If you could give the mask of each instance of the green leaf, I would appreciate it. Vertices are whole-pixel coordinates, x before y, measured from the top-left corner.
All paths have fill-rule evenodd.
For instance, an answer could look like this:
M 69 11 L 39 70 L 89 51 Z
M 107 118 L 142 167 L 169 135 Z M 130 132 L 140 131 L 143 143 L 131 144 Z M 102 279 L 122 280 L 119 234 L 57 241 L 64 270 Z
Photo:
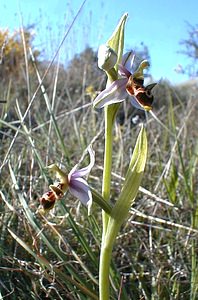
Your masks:
M 127 17 L 129 16 L 127 15 L 129 14 L 125 13 L 120 20 L 117 26 L 112 35 L 108 41 L 107 44 L 116 52 L 118 57 L 116 67 L 115 67 L 117 70 L 117 65 L 121 62 L 123 53 L 124 43 L 124 29 Z
M 120 195 L 112 211 L 111 215 L 118 223 L 122 223 L 125 219 L 133 202 L 134 202 L 136 196 L 142 179 L 146 163 L 147 157 L 147 138 L 145 128 L 142 126 L 138 137 L 136 143 L 131 160 L 125 179 L 123 187 Z

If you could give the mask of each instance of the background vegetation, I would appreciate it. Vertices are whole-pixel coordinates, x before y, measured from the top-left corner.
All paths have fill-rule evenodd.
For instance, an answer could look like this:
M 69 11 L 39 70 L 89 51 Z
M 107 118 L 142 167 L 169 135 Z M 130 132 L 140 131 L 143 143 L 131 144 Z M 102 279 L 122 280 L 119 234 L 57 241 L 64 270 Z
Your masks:
M 49 183 L 53 180 L 46 171 L 45 166 L 57 162 L 69 171 L 72 166 L 77 163 L 88 144 L 92 143 L 96 153 L 96 164 L 88 180 L 92 186 L 100 190 L 101 182 L 104 140 L 103 139 L 103 112 L 93 110 L 91 103 L 96 94 L 104 88 L 105 80 L 104 74 L 98 69 L 96 53 L 90 48 L 75 56 L 66 69 L 61 63 L 52 64 L 40 59 L 38 49 L 33 49 L 33 42 L 29 29 L 12 34 L 0 31 L 1 62 L 0 69 L 0 100 L 6 100 L 6 104 L 0 104 L 0 299 L 31 299 L 98 299 L 98 263 L 101 235 L 101 212 L 94 204 L 92 216 L 88 217 L 86 209 L 68 194 L 49 215 L 43 217 L 37 213 L 39 198 L 48 188 Z M 197 114 L 198 108 L 198 92 L 197 81 L 192 79 L 185 83 L 175 86 L 168 82 L 160 82 L 155 89 L 154 112 L 162 123 L 158 123 L 150 114 L 145 119 L 145 114 L 132 108 L 126 101 L 120 109 L 114 134 L 113 180 L 111 193 L 112 201 L 116 200 L 137 134 L 140 122 L 146 122 L 149 144 L 149 156 L 143 182 L 135 204 L 131 209 L 130 215 L 117 240 L 111 272 L 112 299 L 198 299 L 198 174 L 197 170 L 198 152 Z M 197 26 L 189 25 L 189 39 L 182 41 L 184 53 L 192 58 L 192 64 L 184 69 L 190 76 L 197 75 L 198 43 Z M 149 57 L 149 49 L 144 46 L 137 50 L 137 57 Z

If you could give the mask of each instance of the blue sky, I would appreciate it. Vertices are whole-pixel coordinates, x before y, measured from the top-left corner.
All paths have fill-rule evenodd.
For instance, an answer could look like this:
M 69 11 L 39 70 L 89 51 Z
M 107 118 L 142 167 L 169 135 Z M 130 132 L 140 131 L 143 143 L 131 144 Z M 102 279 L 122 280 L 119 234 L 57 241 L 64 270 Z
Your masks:
M 80 52 L 88 45 L 96 50 L 101 43 L 105 43 L 114 29 L 123 13 L 128 12 L 129 15 L 126 27 L 125 42 L 125 48 L 129 49 L 140 46 L 141 42 L 148 46 L 151 58 L 151 72 L 155 80 L 166 79 L 174 83 L 185 81 L 187 77 L 181 74 L 177 74 L 174 70 L 179 64 L 184 66 L 188 63 L 188 59 L 183 55 L 177 52 L 182 49 L 178 42 L 188 37 L 186 21 L 193 25 L 198 23 L 197 13 L 198 9 L 198 4 L 197 0 L 190 0 L 186 1 L 176 0 L 157 0 L 149 1 L 143 0 L 139 1 L 135 0 L 87 0 L 78 18 L 64 44 L 62 48 L 60 56 L 62 61 L 67 62 L 76 53 Z M 60 0 L 0 0 L 0 9 L 1 13 L 0 28 L 8 28 L 11 30 L 19 28 L 20 24 L 19 10 L 21 13 L 24 27 L 30 24 L 35 24 L 34 32 L 35 36 L 34 46 L 43 51 L 43 55 L 49 59 L 52 57 L 65 32 L 75 15 L 83 0 L 64 1 Z

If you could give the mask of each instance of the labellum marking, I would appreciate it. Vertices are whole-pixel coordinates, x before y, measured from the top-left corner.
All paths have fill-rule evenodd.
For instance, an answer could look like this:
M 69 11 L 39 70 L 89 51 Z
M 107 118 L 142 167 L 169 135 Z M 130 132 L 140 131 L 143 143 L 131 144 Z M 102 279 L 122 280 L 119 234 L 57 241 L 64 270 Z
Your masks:
M 143 82 L 145 81 L 139 78 L 133 78 L 133 75 L 131 75 L 128 80 L 127 84 L 126 85 L 126 90 L 130 96 L 135 96 L 135 97 L 140 105 L 146 110 L 150 110 L 152 109 L 152 105 L 154 98 L 151 91 L 156 84 L 157 83 L 149 84 L 148 86 L 144 87 Z

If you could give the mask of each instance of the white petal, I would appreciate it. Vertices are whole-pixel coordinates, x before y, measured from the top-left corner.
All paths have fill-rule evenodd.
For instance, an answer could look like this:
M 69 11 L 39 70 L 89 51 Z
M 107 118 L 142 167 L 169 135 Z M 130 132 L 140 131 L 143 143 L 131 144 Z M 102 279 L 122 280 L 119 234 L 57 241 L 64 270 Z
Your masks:
M 78 170 L 78 165 L 75 165 L 70 172 L 68 176 L 69 182 L 72 178 L 76 178 L 85 176 L 89 174 L 95 163 L 95 152 L 93 150 L 91 146 L 90 145 L 87 149 L 88 153 L 89 151 L 90 158 L 90 162 L 88 166 Z
M 134 62 L 135 55 L 134 55 L 133 51 L 131 51 L 126 53 L 125 53 L 122 58 L 122 65 L 130 72 L 132 71 L 132 67 Z
M 97 96 L 93 103 L 93 106 L 96 108 L 101 108 L 107 105 L 114 104 L 112 103 L 117 103 L 121 102 L 125 100 L 127 96 L 126 90 L 126 86 L 128 79 L 126 78 L 122 78 L 115 81 L 108 87 Z
M 69 184 L 69 190 L 71 194 L 77 198 L 85 205 L 90 205 L 90 204 L 92 200 L 92 196 L 91 191 L 87 182 L 82 178 L 75 178 L 71 180 Z
M 129 78 L 131 75 L 131 74 L 128 70 L 124 65 L 120 64 L 119 66 L 118 64 L 118 72 L 121 77 L 125 77 Z

